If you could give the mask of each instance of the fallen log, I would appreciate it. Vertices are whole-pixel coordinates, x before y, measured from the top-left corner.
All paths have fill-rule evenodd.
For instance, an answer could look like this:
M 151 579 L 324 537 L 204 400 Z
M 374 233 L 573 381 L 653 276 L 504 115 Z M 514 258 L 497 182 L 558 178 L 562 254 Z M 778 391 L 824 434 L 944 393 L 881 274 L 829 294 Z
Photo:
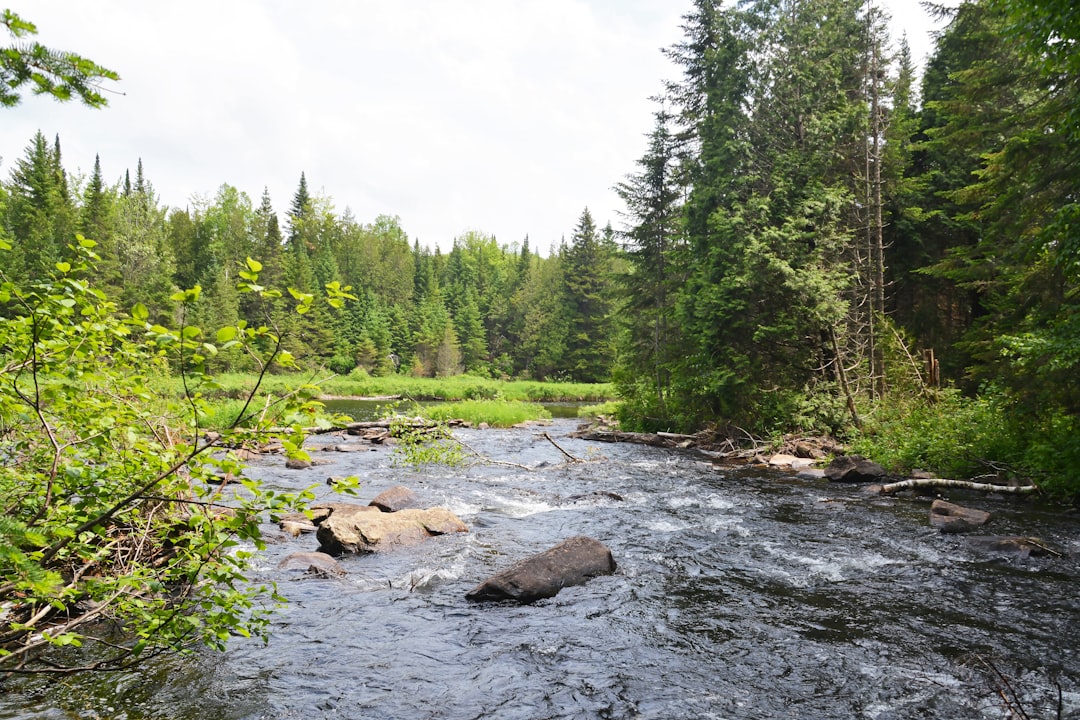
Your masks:
M 921 488 L 951 488 L 985 492 L 1013 494 L 1025 494 L 1038 492 L 1038 486 L 1034 485 L 1009 486 L 990 483 L 982 483 L 971 481 L 940 478 L 913 478 L 882 485 L 874 485 L 867 488 L 868 492 L 880 494 L 889 494 L 903 490 Z

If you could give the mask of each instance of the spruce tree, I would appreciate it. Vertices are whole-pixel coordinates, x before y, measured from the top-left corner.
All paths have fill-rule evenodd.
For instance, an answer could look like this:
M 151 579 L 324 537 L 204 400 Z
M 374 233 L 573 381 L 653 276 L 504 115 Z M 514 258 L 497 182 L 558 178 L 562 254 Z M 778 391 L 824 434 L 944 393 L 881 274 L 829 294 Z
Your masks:
M 590 212 L 586 207 L 581 215 L 564 258 L 564 279 L 567 295 L 570 328 L 564 366 L 570 377 L 579 382 L 600 382 L 608 379 L 612 357 L 610 319 L 609 285 L 611 281 L 610 256 L 600 238 Z
M 627 327 L 625 361 L 620 377 L 620 389 L 629 400 L 644 405 L 637 414 L 666 418 L 671 368 L 679 342 L 673 316 L 675 295 L 681 276 L 677 254 L 681 246 L 682 230 L 681 218 L 683 186 L 677 180 L 677 146 L 669 128 L 671 116 L 662 110 L 655 113 L 655 125 L 650 135 L 647 152 L 638 162 L 640 170 L 615 187 L 626 208 L 627 229 L 623 233 L 629 272 L 621 276 L 621 312 Z
M 66 175 L 60 163 L 58 138 L 53 147 L 49 146 L 43 134 L 39 131 L 26 149 L 25 155 L 14 163 L 7 186 L 8 196 L 5 224 L 8 236 L 12 238 L 12 249 L 3 260 L 7 271 L 35 279 L 44 278 L 55 271 L 55 264 L 66 256 L 68 243 L 73 242 L 76 229 L 76 215 L 73 203 L 67 191 Z

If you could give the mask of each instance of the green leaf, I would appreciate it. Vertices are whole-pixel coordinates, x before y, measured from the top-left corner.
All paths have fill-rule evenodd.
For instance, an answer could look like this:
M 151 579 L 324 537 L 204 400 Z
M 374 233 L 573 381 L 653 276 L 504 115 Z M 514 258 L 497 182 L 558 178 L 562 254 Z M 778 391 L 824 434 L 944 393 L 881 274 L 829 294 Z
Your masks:
M 55 266 L 59 272 L 66 274 L 71 271 L 71 267 L 70 263 L 65 262 L 61 261 L 56 263 Z
M 138 321 L 143 322 L 147 320 L 149 316 L 148 308 L 141 303 L 137 303 L 132 307 L 131 314 L 132 318 Z
M 237 337 L 238 332 L 236 326 L 226 326 L 217 331 L 216 336 L 218 343 L 226 343 L 233 340 Z
M 299 301 L 304 302 L 311 302 L 313 298 L 313 295 L 299 291 L 289 286 L 288 291 L 293 298 Z
M 252 272 L 257 273 L 261 272 L 264 266 L 258 261 L 249 257 L 245 260 L 248 267 Z

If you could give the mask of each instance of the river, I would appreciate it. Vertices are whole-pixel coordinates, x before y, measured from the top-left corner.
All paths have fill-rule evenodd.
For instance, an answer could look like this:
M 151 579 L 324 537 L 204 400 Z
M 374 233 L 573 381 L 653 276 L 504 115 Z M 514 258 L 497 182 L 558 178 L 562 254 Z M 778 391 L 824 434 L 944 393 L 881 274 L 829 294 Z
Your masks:
M 1009 679 L 1030 718 L 1056 718 L 1059 696 L 1064 718 L 1080 718 L 1080 538 L 1077 517 L 1026 500 L 967 497 L 959 501 L 995 512 L 991 533 L 1037 535 L 1061 555 L 1025 558 L 986 553 L 962 536 L 940 534 L 928 526 L 929 499 L 868 497 L 859 489 L 762 470 L 716 470 L 694 453 L 568 439 L 576 421 L 558 418 L 547 430 L 564 449 L 587 462 L 563 465 L 561 452 L 536 429 L 460 431 L 460 437 L 483 455 L 535 467 L 529 471 L 503 466 L 400 468 L 387 447 L 359 453 L 319 453 L 333 464 L 304 471 L 286 471 L 279 456 L 258 461 L 248 471 L 275 487 L 296 489 L 334 475 L 356 474 L 362 479 L 361 502 L 398 483 L 413 489 L 426 504 L 448 507 L 469 525 L 470 533 L 437 537 L 416 548 L 341 558 L 348 575 L 330 580 L 275 569 L 290 552 L 316 549 L 313 536 L 291 539 L 267 525 L 271 543 L 253 579 L 275 581 L 290 603 L 274 617 L 269 644 L 237 639 L 224 654 L 204 652 L 105 677 L 19 680 L 2 687 L 0 717 L 222 720 L 268 718 L 433 719 L 692 718 L 1007 718 L 992 667 Z M 619 570 L 531 606 L 470 604 L 463 597 L 476 583 L 511 563 L 581 533 L 610 546 Z M 316 437 L 315 445 L 341 441 Z

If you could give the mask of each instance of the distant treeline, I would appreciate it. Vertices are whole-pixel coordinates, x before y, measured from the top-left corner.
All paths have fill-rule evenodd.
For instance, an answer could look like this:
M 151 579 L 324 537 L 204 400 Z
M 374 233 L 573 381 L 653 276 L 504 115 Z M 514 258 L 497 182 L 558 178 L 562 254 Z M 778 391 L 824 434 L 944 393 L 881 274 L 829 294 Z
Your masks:
M 114 184 L 104 181 L 99 158 L 89 178 L 75 186 L 63 166 L 59 136 L 51 142 L 39 132 L 11 167 L 9 179 L 0 186 L 0 231 L 14 249 L 0 256 L 1 269 L 11 277 L 46 278 L 67 257 L 76 232 L 96 241 L 100 258 L 94 283 L 124 311 L 141 302 L 154 318 L 176 322 L 177 305 L 168 298 L 178 289 L 201 287 L 199 299 L 184 322 L 212 329 L 242 321 L 277 328 L 290 352 L 304 365 L 324 364 L 343 374 L 359 367 L 378 375 L 400 372 L 423 376 L 468 374 L 593 382 L 608 379 L 614 338 L 610 317 L 617 250 L 612 229 L 598 230 L 586 209 L 571 234 L 547 259 L 532 251 L 527 236 L 520 244 L 500 245 L 495 238 L 474 231 L 457 238 L 447 254 L 412 243 L 396 217 L 379 216 L 371 224 L 358 221 L 348 209 L 338 214 L 329 198 L 310 196 L 303 173 L 282 227 L 266 190 L 257 205 L 245 193 L 225 183 L 214 196 L 183 209 L 162 207 L 141 165 Z M 319 293 L 328 283 L 337 283 L 358 298 L 339 309 L 318 307 L 301 317 L 290 311 L 291 293 Z M 239 293 L 234 286 L 249 257 L 263 264 L 258 283 L 285 293 L 278 301 Z M 249 360 L 242 354 L 225 352 L 210 362 L 217 371 L 244 370 Z

